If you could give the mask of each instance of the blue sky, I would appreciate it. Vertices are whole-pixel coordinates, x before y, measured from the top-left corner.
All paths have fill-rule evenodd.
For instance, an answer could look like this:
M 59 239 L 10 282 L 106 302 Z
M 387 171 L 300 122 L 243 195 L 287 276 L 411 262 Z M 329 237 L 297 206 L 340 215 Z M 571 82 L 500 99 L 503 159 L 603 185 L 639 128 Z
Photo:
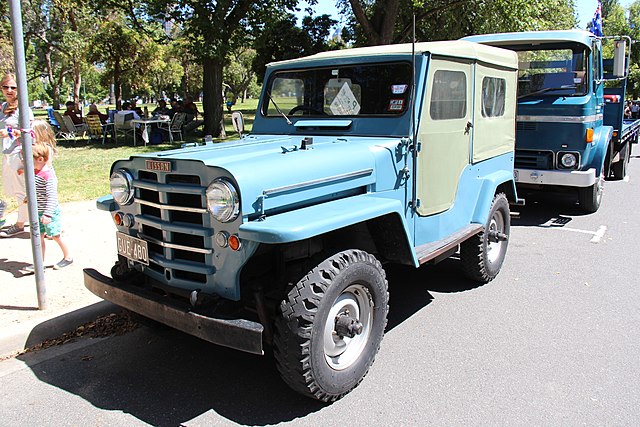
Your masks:
M 597 7 L 597 0 L 575 0 L 576 10 L 578 14 L 579 28 L 585 29 L 588 22 L 590 22 Z M 315 14 L 318 15 L 327 14 L 332 15 L 335 19 L 339 19 L 335 5 L 335 0 L 319 0 L 318 4 L 315 8 Z M 634 1 L 632 0 L 619 0 L 619 3 L 626 8 Z M 305 4 L 301 1 L 301 9 L 304 10 Z M 298 16 L 305 15 L 302 11 Z

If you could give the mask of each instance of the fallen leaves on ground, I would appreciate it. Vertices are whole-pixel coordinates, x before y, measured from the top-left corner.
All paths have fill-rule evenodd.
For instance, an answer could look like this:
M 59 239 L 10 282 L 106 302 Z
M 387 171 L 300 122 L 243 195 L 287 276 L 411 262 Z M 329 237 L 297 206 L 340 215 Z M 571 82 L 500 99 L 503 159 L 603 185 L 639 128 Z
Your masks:
M 126 311 L 118 312 L 96 318 L 94 321 L 88 322 L 79 326 L 72 332 L 67 332 L 56 338 L 46 340 L 40 343 L 23 350 L 12 356 L 17 356 L 28 353 L 43 350 L 51 347 L 73 342 L 80 337 L 87 336 L 94 338 L 123 335 L 136 329 L 139 325 L 133 318 L 130 312 Z

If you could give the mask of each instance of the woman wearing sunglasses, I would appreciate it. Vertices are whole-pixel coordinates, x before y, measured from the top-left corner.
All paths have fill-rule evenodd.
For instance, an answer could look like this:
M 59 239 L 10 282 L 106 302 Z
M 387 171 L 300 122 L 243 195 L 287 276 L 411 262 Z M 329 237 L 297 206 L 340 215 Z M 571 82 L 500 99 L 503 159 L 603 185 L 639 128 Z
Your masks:
M 14 196 L 18 203 L 18 217 L 16 223 L 0 231 L 0 237 L 11 237 L 24 231 L 24 225 L 28 218 L 28 211 L 26 203 L 26 193 L 24 176 L 17 173 L 22 167 L 22 161 L 20 157 L 21 143 L 17 136 L 20 128 L 19 121 L 20 113 L 18 107 L 17 83 L 14 74 L 6 74 L 0 82 L 1 89 L 5 100 L 0 111 L 0 136 L 2 140 L 3 163 L 2 167 L 3 185 L 4 193 L 8 196 Z M 30 108 L 27 113 L 31 122 L 34 118 Z

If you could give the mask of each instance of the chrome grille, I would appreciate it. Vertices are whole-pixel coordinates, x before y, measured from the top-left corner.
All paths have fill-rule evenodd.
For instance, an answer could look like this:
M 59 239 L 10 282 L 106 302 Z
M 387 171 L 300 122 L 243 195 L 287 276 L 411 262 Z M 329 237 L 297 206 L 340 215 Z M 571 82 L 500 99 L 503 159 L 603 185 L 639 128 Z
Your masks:
M 202 185 L 202 179 L 198 175 L 167 172 L 154 172 L 139 169 L 137 178 L 133 182 L 136 193 L 134 202 L 138 204 L 138 213 L 136 220 L 140 227 L 138 237 L 147 241 L 148 245 L 150 264 L 146 273 L 159 280 L 179 287 L 194 288 L 209 281 L 214 269 L 211 257 L 213 253 L 212 244 L 212 230 L 209 213 L 206 208 L 206 187 Z

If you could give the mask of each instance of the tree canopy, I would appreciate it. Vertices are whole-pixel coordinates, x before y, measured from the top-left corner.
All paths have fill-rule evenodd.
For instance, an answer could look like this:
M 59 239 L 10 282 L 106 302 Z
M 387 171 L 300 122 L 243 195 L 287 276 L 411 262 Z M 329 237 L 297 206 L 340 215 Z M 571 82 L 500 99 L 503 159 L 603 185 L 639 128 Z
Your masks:
M 107 99 L 117 103 L 130 97 L 155 98 L 188 95 L 202 100 L 204 113 L 204 133 L 222 136 L 225 94 L 239 100 L 256 93 L 267 63 L 311 54 L 331 49 L 412 41 L 414 15 L 416 22 L 416 40 L 421 41 L 456 39 L 467 35 L 494 32 L 575 28 L 577 24 L 574 0 L 548 0 L 536 2 L 529 0 L 322 0 L 336 2 L 341 16 L 315 15 L 313 9 L 319 0 L 306 1 L 311 6 L 300 12 L 299 0 L 235 0 L 231 1 L 189 0 L 143 0 L 134 3 L 117 0 L 106 0 L 90 5 L 80 0 L 22 0 L 29 89 L 31 94 L 52 103 L 57 107 L 67 99 L 97 101 Z M 640 0 L 636 1 L 625 11 L 617 0 L 603 0 L 604 34 L 628 34 L 635 40 L 640 39 Z M 13 56 L 7 2 L 2 2 L 0 8 L 0 58 L 0 70 L 13 70 Z M 633 49 L 630 93 L 640 96 L 640 50 Z

